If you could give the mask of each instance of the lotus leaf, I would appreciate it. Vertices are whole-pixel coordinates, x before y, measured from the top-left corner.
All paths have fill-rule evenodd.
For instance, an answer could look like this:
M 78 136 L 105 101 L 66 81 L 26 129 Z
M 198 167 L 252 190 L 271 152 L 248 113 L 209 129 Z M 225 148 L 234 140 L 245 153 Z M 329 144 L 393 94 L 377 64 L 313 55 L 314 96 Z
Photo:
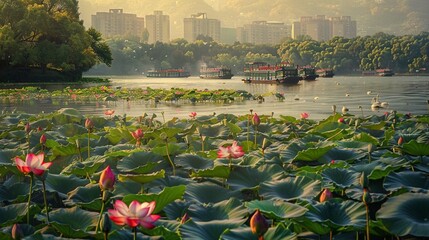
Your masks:
M 248 214 L 247 209 L 243 206 L 241 202 L 235 198 L 230 198 L 229 200 L 225 200 L 214 204 L 206 204 L 202 205 L 198 204 L 194 204 L 190 205 L 187 212 L 189 217 L 194 221 L 198 223 L 201 222 L 206 222 L 216 220 L 242 220 L 244 223 Z
M 45 182 L 46 184 L 46 190 L 48 191 L 57 192 L 59 193 L 61 197 L 66 198 L 69 192 L 74 190 L 78 187 L 84 186 L 88 184 L 90 180 L 79 178 L 73 175 L 68 175 L 68 176 L 60 174 L 48 174 Z
M 390 198 L 382 205 L 380 210 L 377 213 L 377 217 L 390 232 L 395 235 L 402 236 L 410 235 L 428 238 L 429 236 L 429 195 L 426 193 L 407 193 Z
M 257 169 L 248 167 L 237 166 L 233 168 L 227 181 L 231 189 L 235 190 L 252 189 L 259 187 L 260 184 L 267 181 L 271 181 L 275 180 L 280 179 L 283 175 L 284 170 L 277 165 L 264 165 Z
M 177 166 L 182 166 L 183 168 L 188 170 L 193 169 L 193 170 L 197 169 L 204 170 L 209 169 L 213 167 L 213 161 L 209 159 L 204 158 L 197 155 L 189 154 L 184 154 L 176 156 L 175 161 Z
M 249 210 L 250 212 L 254 212 L 258 209 L 265 214 L 271 219 L 279 220 L 279 221 L 291 218 L 295 218 L 303 216 L 309 210 L 305 208 L 296 204 L 291 203 L 280 200 L 264 200 L 262 201 L 256 200 L 250 202 L 246 202 L 245 205 Z
M 27 204 L 25 203 L 19 203 L 17 204 L 13 204 L 6 206 L 0 208 L 0 226 L 2 227 L 10 225 L 14 223 L 16 223 L 20 222 L 22 218 L 26 215 L 27 211 Z
M 223 220 L 219 221 L 201 222 L 196 223 L 191 219 L 184 224 L 179 227 L 179 229 L 181 236 L 184 240 L 198 239 L 211 240 L 219 240 L 221 235 L 227 230 L 236 228 L 242 225 L 243 220 Z
M 402 151 L 408 154 L 416 156 L 429 156 L 429 144 L 427 143 L 420 143 L 414 140 L 404 144 L 402 147 Z
M 403 188 L 409 191 L 414 192 L 427 192 L 429 188 L 429 179 L 426 173 L 419 172 L 415 172 L 405 171 L 397 173 L 394 172 L 390 173 L 386 178 L 384 182 L 384 186 L 386 190 L 391 191 L 396 191 Z
M 216 166 L 215 168 L 209 169 L 194 171 L 190 174 L 190 177 L 194 178 L 199 177 L 212 177 L 223 178 L 225 179 L 229 177 L 231 170 L 232 169 L 228 166 Z
M 299 176 L 300 177 L 288 177 L 284 179 L 277 180 L 268 182 L 261 184 L 260 191 L 260 195 L 264 197 L 264 199 L 271 199 L 278 200 L 280 199 L 288 201 L 308 199 L 314 198 L 321 190 L 320 181 L 311 178 Z
M 90 226 L 95 226 L 97 219 L 98 214 L 94 212 L 85 211 L 75 207 L 71 208 L 65 209 L 64 208 L 60 209 L 56 209 L 50 212 L 50 224 L 65 237 L 83 238 L 89 236 L 89 233 L 87 231 Z
M 351 171 L 346 169 L 332 168 L 328 168 L 323 171 L 322 174 L 323 181 L 326 186 L 323 187 L 326 187 L 332 184 L 339 187 L 343 189 L 350 187 L 350 186 L 358 183 L 358 179 L 360 175 L 359 173 Z
M 155 213 L 157 213 L 161 211 L 165 206 L 178 199 L 182 198 L 185 192 L 185 188 L 187 188 L 183 185 L 178 185 L 180 186 L 166 187 L 159 193 L 157 194 L 137 194 L 124 196 L 123 201 L 128 204 L 132 202 L 134 200 L 136 200 L 140 202 L 149 202 L 154 201 L 156 202 L 156 206 L 154 212 Z
M 145 174 L 119 174 L 118 177 L 119 181 L 123 181 L 130 180 L 143 184 L 148 183 L 157 179 L 164 178 L 165 176 L 165 170 L 161 170 L 161 171 Z
M 135 152 L 130 155 L 127 157 L 125 157 L 119 161 L 118 161 L 117 165 L 117 169 L 121 172 L 126 173 L 138 173 L 145 174 L 151 172 L 160 162 L 164 160 L 162 156 L 149 152 L 145 152 L 141 151 L 139 152 Z
M 215 203 L 223 201 L 228 199 L 232 197 L 238 197 L 240 196 L 239 192 L 233 191 L 222 187 L 213 183 L 205 182 L 201 183 L 192 183 L 186 186 L 186 191 L 184 197 L 186 201 L 193 202 L 202 203 L 200 204 L 209 203 Z
M 241 227 L 243 228 L 238 228 L 229 230 L 222 235 L 220 239 L 229 240 L 244 240 L 242 239 L 251 240 L 257 240 L 258 236 L 257 235 L 252 233 L 250 228 L 248 227 Z M 296 234 L 295 234 L 281 225 L 276 226 L 278 227 L 272 227 L 268 229 L 268 230 L 264 235 L 264 239 L 277 240 L 293 240 L 297 239 L 297 238 Z

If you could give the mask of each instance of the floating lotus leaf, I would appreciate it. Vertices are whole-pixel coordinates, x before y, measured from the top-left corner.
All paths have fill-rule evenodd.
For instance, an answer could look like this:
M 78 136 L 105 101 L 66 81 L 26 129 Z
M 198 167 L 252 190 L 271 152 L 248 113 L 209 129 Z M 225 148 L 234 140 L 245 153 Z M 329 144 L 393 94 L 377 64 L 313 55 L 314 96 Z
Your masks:
M 379 140 L 376 138 L 364 132 L 362 132 L 354 137 L 353 140 L 363 142 L 365 142 L 376 146 L 379 145 Z
M 168 154 L 171 158 L 171 156 L 175 156 L 180 154 L 184 152 L 186 148 L 186 145 L 182 143 L 183 144 L 177 144 L 169 143 L 168 146 L 168 152 L 165 144 L 162 145 L 164 146 L 158 146 L 153 148 L 152 151 L 154 153 L 162 156 L 167 157 Z
M 394 235 L 401 236 L 411 235 L 415 236 L 429 238 L 429 195 L 420 193 L 406 193 L 404 194 L 390 198 L 383 204 L 377 213 L 377 219 L 381 221 L 386 228 Z
M 183 200 L 178 200 L 171 203 L 164 207 L 163 211 L 169 219 L 174 219 L 178 221 L 180 221 L 183 217 L 187 211 L 187 210 L 191 204 L 191 203 L 188 202 Z
M 291 203 L 280 200 L 264 200 L 262 201 L 256 200 L 250 202 L 246 202 L 245 205 L 249 210 L 249 212 L 253 212 L 258 209 L 265 214 L 271 219 L 279 220 L 279 221 L 291 218 L 296 218 L 304 215 L 307 211 L 307 209 L 303 207 L 296 204 Z
M 199 128 L 199 131 L 202 136 L 204 136 L 212 138 L 224 138 L 228 136 L 230 134 L 229 129 L 229 128 L 220 123 L 216 125 L 213 125 Z
M 219 240 L 221 235 L 229 229 L 233 229 L 238 227 L 243 224 L 243 220 L 225 220 L 205 222 L 200 222 L 196 223 L 191 220 L 184 224 L 179 227 L 180 236 L 184 239 L 194 239 L 215 240 Z
M 362 201 L 363 191 L 362 186 L 358 185 L 360 186 L 352 186 L 351 188 L 347 188 L 345 192 L 347 196 L 348 197 L 357 201 Z M 370 202 L 373 203 L 380 202 L 387 198 L 387 194 L 379 191 L 379 189 L 376 193 L 375 189 L 373 192 L 372 187 L 373 185 L 370 184 L 369 186 L 370 190 L 370 198 L 371 196 Z
M 151 152 L 146 152 L 140 151 L 142 152 L 135 152 L 130 155 L 127 157 L 125 157 L 119 161 L 118 161 L 117 165 L 117 169 L 121 172 L 126 173 L 141 173 L 143 174 L 148 173 L 154 169 L 160 162 L 164 160 L 162 156 L 155 154 Z
M 206 203 L 215 203 L 223 201 L 228 199 L 232 197 L 238 197 L 240 196 L 239 192 L 229 190 L 215 184 L 207 182 L 201 183 L 192 183 L 186 186 L 185 200 L 192 202 L 198 202 L 203 204 Z
M 233 134 L 238 134 L 242 132 L 243 131 L 242 128 L 241 128 L 237 125 L 230 122 L 227 122 L 226 126 L 228 127 L 230 132 Z
M 70 124 L 65 124 L 60 126 L 57 131 L 61 136 L 68 137 L 74 137 L 75 135 L 79 135 L 87 133 L 88 130 L 84 127 L 84 125 L 73 123 L 68 123 Z
M 362 152 L 367 153 L 368 151 L 368 145 L 370 145 L 366 142 L 356 141 L 350 140 L 346 140 L 348 141 L 338 141 L 336 144 L 340 147 L 347 149 L 350 149 L 362 151 Z
M 326 186 L 325 187 L 330 185 L 332 184 L 339 187 L 343 189 L 347 188 L 354 184 L 358 184 L 358 180 L 360 175 L 360 173 L 354 172 L 346 169 L 332 168 L 328 168 L 323 171 L 322 174 L 323 181 Z
M 22 218 L 26 215 L 27 211 L 27 203 L 19 203 L 17 204 L 13 204 L 6 206 L 2 206 L 0 209 L 0 226 L 2 227 L 10 225 L 14 223 L 16 223 L 20 222 Z
M 235 198 L 230 198 L 229 200 L 225 200 L 214 204 L 206 204 L 202 205 L 198 204 L 192 204 L 188 209 L 188 215 L 193 221 L 198 222 L 206 222 L 216 220 L 232 220 L 230 219 L 243 220 L 243 224 L 247 219 L 248 212 L 246 208 L 242 205 L 241 201 L 240 201 Z
M 221 239 L 226 240 L 244 240 L 242 239 L 251 240 L 258 240 L 258 236 L 257 235 L 252 233 L 250 227 L 242 227 L 240 228 L 232 229 L 225 232 L 221 237 Z M 277 227 L 272 227 L 268 229 L 268 230 L 264 235 L 264 239 L 277 240 L 296 240 L 297 238 L 296 234 L 287 229 L 282 225 L 277 225 Z
M 179 224 L 178 222 L 174 222 L 177 224 L 174 226 L 174 230 L 173 230 L 164 226 L 168 224 L 165 222 L 162 223 L 163 226 L 158 226 L 152 229 L 146 229 L 144 230 L 146 234 L 147 233 L 145 237 L 147 237 L 147 235 L 154 236 L 150 239 L 158 239 L 157 237 L 161 238 L 159 239 L 177 240 L 181 240 L 181 239 L 178 232 L 175 230 L 178 229 Z M 111 239 L 110 236 L 109 234 L 109 239 Z
M 63 108 L 59 110 L 58 110 L 57 114 L 55 114 L 52 118 L 53 123 L 57 125 L 60 125 L 70 123 L 81 123 L 82 119 L 84 118 L 82 114 L 77 110 L 72 108 Z
M 213 160 L 208 159 L 197 155 L 191 154 L 183 154 L 176 156 L 175 161 L 175 162 L 177 166 L 181 166 L 185 169 L 190 169 L 203 170 L 208 169 L 213 167 Z
M 406 162 L 402 159 L 398 158 L 387 158 L 385 159 L 381 159 L 367 163 L 358 164 L 351 167 L 350 170 L 358 172 L 365 172 L 368 178 L 371 179 L 380 179 L 388 175 L 390 172 L 403 168 Z
M 284 179 L 273 181 L 267 182 L 262 184 L 259 191 L 260 195 L 264 197 L 264 199 L 273 199 L 277 200 L 280 199 L 288 201 L 299 199 L 310 199 L 315 197 L 321 190 L 320 181 L 311 178 L 299 176 L 300 177 L 288 177 Z
M 402 145 L 402 150 L 404 153 L 416 156 L 428 156 L 429 154 L 429 144 L 427 143 L 420 143 L 414 140 L 411 141 Z
M 24 201 L 29 192 L 29 185 L 30 184 L 21 182 L 20 184 L 20 182 L 9 185 L 4 184 L 0 185 L 0 201 L 14 202 L 18 201 L 19 202 Z
M 66 198 L 69 192 L 74 190 L 78 187 L 84 186 L 88 184 L 89 180 L 76 177 L 76 176 L 72 175 L 50 174 L 48 174 L 45 182 L 47 191 L 55 192 L 59 192 L 60 196 Z
M 118 180 L 121 181 L 131 180 L 142 184 L 148 183 L 157 179 L 164 178 L 165 176 L 165 170 L 162 170 L 160 171 L 147 174 L 119 174 L 118 176 Z
M 82 162 L 78 161 L 75 161 L 69 165 L 65 167 L 62 173 L 65 174 L 69 175 L 73 174 L 79 176 L 91 176 L 99 169 L 101 165 L 105 163 L 105 159 L 106 160 L 104 156 L 94 156 Z
M 280 166 L 276 165 L 264 165 L 257 169 L 248 167 L 235 166 L 231 172 L 227 182 L 230 187 L 235 190 L 252 189 L 258 187 L 261 183 L 278 179 L 283 176 L 284 170 Z
M 361 151 L 333 148 L 319 160 L 319 162 L 328 163 L 330 163 L 332 159 L 333 160 L 338 161 L 336 160 L 347 161 L 354 161 L 360 159 L 361 159 L 367 156 L 367 153 Z
M 321 158 L 330 150 L 335 147 L 334 145 L 322 146 L 312 147 L 308 147 L 304 145 L 299 145 L 295 143 L 291 143 L 287 148 L 285 152 L 281 152 L 281 158 L 288 160 L 289 159 L 293 159 L 293 161 L 315 161 Z
M 232 169 L 228 166 L 216 166 L 215 168 L 209 169 L 194 171 L 190 174 L 190 177 L 194 178 L 197 177 L 213 177 L 224 178 L 224 179 L 229 177 L 231 170 Z
M 125 196 L 122 200 L 126 203 L 128 204 L 132 202 L 134 200 L 136 200 L 140 202 L 149 202 L 154 201 L 156 202 L 156 206 L 154 212 L 154 213 L 158 213 L 159 212 L 167 205 L 175 200 L 183 198 L 183 196 L 185 192 L 186 187 L 182 185 L 178 186 L 168 187 L 165 187 L 160 193 L 156 194 L 134 194 Z
M 126 195 L 132 194 L 136 194 L 141 191 L 142 187 L 143 186 L 139 183 L 129 180 L 130 181 L 119 182 L 121 181 L 116 181 L 114 187 L 113 193 L 112 194 L 120 198 L 124 197 Z
M 347 200 L 342 202 L 336 202 L 330 201 L 322 203 L 317 203 L 313 205 L 308 206 L 309 212 L 308 210 L 304 216 L 305 220 L 301 223 L 310 230 L 319 234 L 326 234 L 331 229 L 337 229 L 341 228 L 345 230 L 361 230 L 365 228 L 366 220 L 366 211 L 364 205 L 361 203 Z
M 97 219 L 98 214 L 94 212 L 85 211 L 75 207 L 72 208 L 64 209 L 57 209 L 50 212 L 50 223 L 57 231 L 61 233 L 63 237 L 84 238 L 91 235 L 87 232 L 90 226 L 95 226 Z
M 400 173 L 391 172 L 386 178 L 384 182 L 384 186 L 386 190 L 391 191 L 396 191 L 400 189 L 406 189 L 412 192 L 427 192 L 429 188 L 429 179 L 426 173 L 418 172 L 413 172 L 407 171 L 405 172 L 398 172 Z
M 76 188 L 76 189 L 69 193 L 68 204 L 69 205 L 75 205 L 75 204 L 90 210 L 99 211 L 101 208 L 102 203 L 101 202 L 101 198 L 102 194 L 100 188 L 97 184 L 89 184 L 89 185 Z

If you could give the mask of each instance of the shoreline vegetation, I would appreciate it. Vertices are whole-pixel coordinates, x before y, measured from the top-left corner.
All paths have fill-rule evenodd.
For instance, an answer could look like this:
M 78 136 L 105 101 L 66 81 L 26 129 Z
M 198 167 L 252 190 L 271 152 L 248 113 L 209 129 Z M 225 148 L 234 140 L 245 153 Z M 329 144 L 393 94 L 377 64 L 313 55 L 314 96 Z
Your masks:
M 174 240 L 200 238 L 209 240 L 226 239 L 317 239 L 321 237 L 349 239 L 378 239 L 383 238 L 428 239 L 429 199 L 427 177 L 429 170 L 429 115 L 414 115 L 391 112 L 381 116 L 356 116 L 334 112 L 321 121 L 313 121 L 306 112 L 297 117 L 289 116 L 259 115 L 251 109 L 244 115 L 225 114 L 200 116 L 194 111 L 186 118 L 165 119 L 162 115 L 120 116 L 110 113 L 103 116 L 85 116 L 75 109 L 65 108 L 56 112 L 47 114 L 7 113 L 0 117 L 1 126 L 0 173 L 2 207 L 0 217 L 0 238 L 9 239 L 18 234 L 22 237 L 46 238 L 65 237 L 71 239 L 125 239 L 155 236 Z M 148 212 L 156 215 L 150 225 L 128 227 L 113 217 L 120 203 L 124 206 L 150 203 L 154 207 Z M 36 158 L 39 166 L 24 162 Z

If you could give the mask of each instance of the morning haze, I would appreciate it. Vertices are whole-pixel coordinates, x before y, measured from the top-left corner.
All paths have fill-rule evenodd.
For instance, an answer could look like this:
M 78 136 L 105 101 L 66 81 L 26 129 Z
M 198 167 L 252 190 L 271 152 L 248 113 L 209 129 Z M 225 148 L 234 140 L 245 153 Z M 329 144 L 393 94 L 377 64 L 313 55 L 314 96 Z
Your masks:
M 86 27 L 91 27 L 91 16 L 97 12 L 104 12 L 114 8 L 122 8 L 124 12 L 136 14 L 141 17 L 152 13 L 156 10 L 160 10 L 170 16 L 171 26 L 171 39 L 178 38 L 183 38 L 183 19 L 199 12 L 207 13 L 209 18 L 219 19 L 223 27 L 240 27 L 253 21 L 263 20 L 270 21 L 279 21 L 289 24 L 303 16 L 325 15 L 330 16 L 350 16 L 357 21 L 357 35 L 371 35 L 378 32 L 383 32 L 396 35 L 417 34 L 423 31 L 429 31 L 429 2 L 425 0 L 311 0 L 160 0 L 156 1 L 152 0 L 80 0 L 79 4 L 81 16 Z

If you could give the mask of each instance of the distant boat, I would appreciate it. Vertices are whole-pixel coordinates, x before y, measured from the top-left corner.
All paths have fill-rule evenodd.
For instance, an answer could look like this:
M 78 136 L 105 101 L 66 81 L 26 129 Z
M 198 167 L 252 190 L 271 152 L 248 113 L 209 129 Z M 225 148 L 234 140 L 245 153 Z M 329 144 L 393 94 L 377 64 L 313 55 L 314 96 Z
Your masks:
M 230 79 L 234 76 L 233 75 L 230 68 L 225 67 L 209 68 L 204 66 L 200 68 L 200 78 L 205 79 Z
M 311 66 L 302 66 L 300 67 L 299 68 L 299 74 L 302 80 L 316 80 L 317 76 L 318 78 L 319 76 L 316 72 L 315 68 Z
M 319 75 L 319 77 L 327 78 L 331 78 L 335 75 L 333 70 L 331 69 L 319 69 L 315 72 Z
M 245 77 L 241 80 L 246 83 L 253 83 L 276 84 L 287 84 L 289 85 L 298 84 L 301 78 L 298 74 L 298 69 L 296 66 L 290 65 L 287 63 L 282 63 L 274 65 L 270 65 L 264 62 L 251 62 L 245 64 L 244 73 Z
M 155 78 L 186 78 L 190 76 L 190 74 L 189 72 L 184 70 L 185 69 L 162 69 L 160 70 L 151 70 L 146 73 L 146 77 Z
M 379 76 L 384 76 L 382 77 L 389 76 L 393 76 L 394 74 L 394 72 L 390 69 L 388 68 L 384 68 L 386 69 L 378 69 L 376 70 L 376 74 Z

